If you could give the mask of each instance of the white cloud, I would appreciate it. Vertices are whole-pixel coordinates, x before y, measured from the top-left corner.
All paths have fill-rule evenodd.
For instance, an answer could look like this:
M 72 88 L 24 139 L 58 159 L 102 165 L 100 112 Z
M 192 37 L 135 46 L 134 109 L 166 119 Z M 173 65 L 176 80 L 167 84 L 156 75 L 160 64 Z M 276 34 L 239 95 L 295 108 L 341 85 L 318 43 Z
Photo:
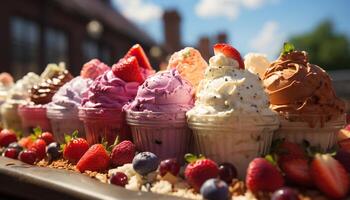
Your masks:
M 226 17 L 231 20 L 235 20 L 239 15 L 240 11 L 242 8 L 251 9 L 256 9 L 261 7 L 267 3 L 272 3 L 270 2 L 275 0 L 200 0 L 195 6 L 195 12 L 198 16 L 203 17 Z
M 277 55 L 279 51 L 282 47 L 282 45 L 285 39 L 285 34 L 281 31 L 278 23 L 274 21 L 269 21 L 265 23 L 261 29 L 254 38 L 253 37 L 249 43 L 250 48 L 254 51 L 261 53 L 267 54 L 270 58 L 272 58 Z
M 161 18 L 161 17 L 163 13 L 163 9 L 159 6 L 151 2 L 144 0 L 113 0 L 117 7 L 123 15 L 129 19 L 139 23 L 144 23 Z

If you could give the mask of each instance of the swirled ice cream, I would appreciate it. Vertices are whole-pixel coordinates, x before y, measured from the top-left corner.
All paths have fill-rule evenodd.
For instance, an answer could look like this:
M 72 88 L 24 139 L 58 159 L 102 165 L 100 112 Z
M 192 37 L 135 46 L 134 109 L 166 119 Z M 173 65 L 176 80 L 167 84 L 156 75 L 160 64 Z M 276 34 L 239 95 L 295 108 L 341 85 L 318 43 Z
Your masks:
M 219 53 L 209 59 L 209 67 L 206 69 L 204 79 L 200 82 L 199 91 L 197 94 L 197 99 L 195 103 L 195 107 L 186 114 L 190 120 L 196 120 L 196 118 L 204 118 L 209 115 L 219 117 L 229 117 L 233 115 L 274 115 L 274 112 L 269 109 L 269 102 L 267 94 L 265 93 L 260 78 L 248 70 L 239 68 L 239 64 L 235 59 L 228 57 L 221 53 Z
M 115 76 L 112 70 L 109 70 L 95 80 L 88 89 L 86 94 L 87 96 L 83 98 L 82 102 L 82 106 L 86 108 L 117 108 L 121 109 L 127 103 L 133 100 L 136 95 L 138 86 L 141 85 L 137 82 L 127 82 Z
M 145 80 L 145 81 L 139 88 L 135 100 L 126 106 L 125 107 L 126 110 L 139 111 L 164 112 L 168 112 L 173 113 L 181 111 L 187 111 L 193 106 L 194 102 L 194 91 L 192 85 L 186 80 L 182 78 L 177 70 L 173 69 L 166 71 L 161 71 Z
M 204 76 L 204 72 L 208 65 L 207 63 L 202 57 L 199 51 L 191 47 L 187 47 L 179 51 L 174 53 L 170 58 L 168 66 L 168 70 L 171 69 L 177 69 L 182 77 L 187 80 L 188 80 L 196 89 L 201 79 L 202 80 Z
M 333 88 L 331 79 L 325 71 L 316 65 L 309 63 L 308 56 L 305 51 L 294 51 L 283 54 L 275 61 L 269 67 L 263 77 L 263 81 L 270 99 L 272 109 L 284 115 L 291 114 L 295 114 L 299 116 L 295 120 L 306 120 L 311 118 L 307 115 L 321 115 L 316 117 L 323 122 L 328 121 L 337 117 L 344 113 L 345 107 L 344 102 L 337 97 Z

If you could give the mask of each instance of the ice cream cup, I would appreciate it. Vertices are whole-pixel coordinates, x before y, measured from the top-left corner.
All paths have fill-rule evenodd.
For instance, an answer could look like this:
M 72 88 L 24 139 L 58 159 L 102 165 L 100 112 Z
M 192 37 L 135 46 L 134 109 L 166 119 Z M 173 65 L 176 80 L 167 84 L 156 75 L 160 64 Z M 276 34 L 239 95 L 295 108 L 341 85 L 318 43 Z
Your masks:
M 1 107 L 2 123 L 4 128 L 11 129 L 17 131 L 22 131 L 22 124 L 21 119 L 18 113 L 18 106 L 22 104 L 19 102 L 5 102 Z
M 280 116 L 280 128 L 276 131 L 274 135 L 274 139 L 284 139 L 288 141 L 297 143 L 301 144 L 306 140 L 312 147 L 319 147 L 321 151 L 326 151 L 332 148 L 337 143 L 336 137 L 339 130 L 344 127 L 346 123 L 346 119 L 345 114 L 338 117 L 329 121 L 321 123 L 322 115 L 301 115 L 306 120 L 301 121 L 299 115 L 289 114 L 290 115 Z M 313 123 L 309 122 L 312 118 Z
M 20 105 L 18 108 L 18 112 L 21 118 L 23 131 L 24 136 L 29 136 L 31 132 L 32 133 L 34 128 L 39 127 L 44 131 L 52 131 L 50 122 L 47 116 L 46 111 L 46 106 L 44 105 Z
M 78 112 L 78 111 L 74 109 L 60 108 L 51 108 L 47 110 L 47 117 L 49 118 L 54 136 L 56 141 L 60 143 L 64 143 L 64 135 L 67 134 L 71 135 L 74 131 L 78 131 L 78 136 L 84 138 L 85 138 L 85 134 L 84 125 L 83 121 L 79 119 Z
M 184 163 L 184 155 L 190 152 L 190 148 L 191 142 L 193 138 L 191 131 L 188 127 L 186 120 L 185 112 L 172 113 L 158 112 L 148 112 L 132 111 L 128 110 L 130 111 L 126 111 L 126 120 L 131 129 L 133 140 L 136 146 L 139 151 L 149 151 L 155 153 L 161 160 L 171 158 L 176 158 L 180 163 Z
M 85 134 L 87 141 L 90 145 L 93 144 L 100 143 L 104 138 L 104 141 L 108 141 L 108 145 L 113 144 L 117 136 L 119 140 L 131 139 L 130 133 L 126 125 L 125 120 L 125 113 L 121 109 L 105 108 L 89 108 L 79 107 L 79 117 L 84 123 Z
M 273 132 L 277 129 L 279 124 L 277 116 L 273 115 L 269 116 L 236 116 L 225 117 L 209 116 L 203 116 L 195 118 L 189 118 L 188 123 L 193 132 L 194 138 L 194 146 L 195 144 L 197 154 L 202 154 L 206 157 L 215 161 L 218 163 L 227 162 L 232 163 L 237 169 L 239 178 L 245 178 L 246 171 L 249 164 L 254 158 L 264 155 L 269 152 L 273 136 Z M 206 120 L 196 120 L 201 118 Z

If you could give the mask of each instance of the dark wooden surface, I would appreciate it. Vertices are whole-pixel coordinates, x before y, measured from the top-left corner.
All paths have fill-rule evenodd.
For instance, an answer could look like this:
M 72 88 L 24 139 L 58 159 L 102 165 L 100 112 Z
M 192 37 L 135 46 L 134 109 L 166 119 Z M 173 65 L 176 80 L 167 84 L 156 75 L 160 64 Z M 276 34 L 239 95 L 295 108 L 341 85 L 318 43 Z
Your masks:
M 120 187 L 102 183 L 87 176 L 77 173 L 64 170 L 60 170 L 33 166 L 28 165 L 16 160 L 9 159 L 4 157 L 0 157 L 0 199 L 47 199 L 54 200 L 73 199 L 71 200 L 80 199 L 88 200 L 93 199 L 100 200 L 104 199 L 109 200 L 134 200 L 138 199 L 147 200 L 155 199 L 164 200 L 180 200 L 183 198 L 172 197 L 172 196 L 152 194 L 152 193 L 130 191 Z

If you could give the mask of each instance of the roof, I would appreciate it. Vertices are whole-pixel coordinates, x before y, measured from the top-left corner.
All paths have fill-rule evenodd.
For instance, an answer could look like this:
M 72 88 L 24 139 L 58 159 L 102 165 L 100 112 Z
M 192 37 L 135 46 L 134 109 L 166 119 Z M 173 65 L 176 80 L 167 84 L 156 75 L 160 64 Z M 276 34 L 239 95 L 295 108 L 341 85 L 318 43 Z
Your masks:
M 55 0 L 57 4 L 61 5 L 66 11 L 77 13 L 92 19 L 96 19 L 100 21 L 112 29 L 122 33 L 142 43 L 150 46 L 154 44 L 154 40 L 141 30 L 134 24 L 129 21 L 110 5 L 104 1 L 100 0 Z

